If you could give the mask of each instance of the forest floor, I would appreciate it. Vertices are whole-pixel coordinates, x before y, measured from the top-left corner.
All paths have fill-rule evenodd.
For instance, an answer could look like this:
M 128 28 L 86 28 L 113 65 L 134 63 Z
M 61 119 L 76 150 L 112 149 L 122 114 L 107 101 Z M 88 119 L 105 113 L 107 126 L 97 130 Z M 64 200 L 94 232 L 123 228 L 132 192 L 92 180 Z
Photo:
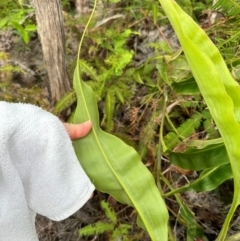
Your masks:
M 10 46 L 0 53 L 1 66 L 10 66 L 0 73 L 0 100 L 12 102 L 20 102 L 31 103 L 49 111 L 54 110 L 50 103 L 50 97 L 48 89 L 46 69 L 45 71 L 41 46 L 37 35 L 32 36 L 30 43 L 26 46 L 23 42 L 12 30 L 0 32 L 1 41 L 9 41 Z M 150 239 L 147 234 L 137 227 L 136 222 L 136 212 L 130 207 L 119 203 L 106 194 L 95 191 L 93 197 L 85 204 L 83 208 L 67 219 L 60 222 L 54 222 L 46 218 L 39 215 L 37 216 L 36 227 L 40 241 L 104 241 L 109 240 L 109 234 L 104 234 L 86 237 L 79 237 L 79 229 L 89 224 L 94 224 L 97 220 L 108 222 L 100 204 L 101 200 L 107 200 L 117 215 L 119 223 L 124 223 L 132 225 L 132 229 L 124 239 L 118 239 L 118 241 L 123 240 L 149 241 Z M 200 193 L 193 191 L 185 192 L 182 196 L 183 200 L 194 213 L 198 222 L 203 228 L 206 235 L 210 241 L 215 239 L 220 230 L 231 201 L 233 193 L 233 185 L 231 180 L 226 182 L 216 191 Z M 128 106 L 124 105 L 119 108 L 114 114 L 115 121 L 118 125 L 117 134 L 128 130 L 127 136 L 130 136 L 131 143 L 137 143 L 141 138 L 141 132 L 144 120 L 138 123 L 134 130 L 130 130 L 132 118 L 135 110 L 139 109 L 140 105 L 140 99 L 148 94 L 147 89 L 141 85 L 137 85 L 134 96 Z M 169 178 L 177 181 L 178 185 L 184 185 L 187 181 L 196 179 L 197 173 L 195 172 L 186 173 L 172 166 L 167 160 L 163 165 L 163 170 L 169 170 Z M 170 225 L 175 232 L 177 241 L 186 241 L 186 227 L 176 222 L 177 218 L 172 215 L 170 218 Z M 71 65 L 77 53 L 77 47 L 78 43 L 75 39 L 70 40 L 71 36 L 67 35 L 67 42 L 71 41 L 71 52 L 68 52 L 69 65 Z M 166 198 L 167 208 L 177 215 L 179 208 L 174 198 Z M 149 148 L 147 156 L 145 157 L 146 165 L 151 169 L 154 162 L 154 152 Z M 240 228 L 238 218 L 240 210 L 237 210 L 230 234 L 239 232 Z M 176 41 L 171 32 L 169 41 Z M 100 115 L 104 113 L 100 103 L 99 108 Z M 144 53 L 139 54 L 139 57 L 135 51 L 135 57 L 141 58 Z M 203 241 L 197 238 L 192 241 Z M 145 40 L 140 40 L 139 44 Z M 148 112 L 143 114 L 147 116 Z

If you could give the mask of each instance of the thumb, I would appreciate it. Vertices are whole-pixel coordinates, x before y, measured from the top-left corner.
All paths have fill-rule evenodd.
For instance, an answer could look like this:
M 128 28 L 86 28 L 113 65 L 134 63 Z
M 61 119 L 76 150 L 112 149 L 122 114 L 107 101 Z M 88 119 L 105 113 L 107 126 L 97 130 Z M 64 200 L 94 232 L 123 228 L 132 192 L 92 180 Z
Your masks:
M 71 139 L 72 140 L 73 140 L 84 137 L 85 136 L 89 133 L 92 127 L 92 125 L 91 121 L 87 121 L 79 124 L 76 124 L 64 123 L 64 125 Z

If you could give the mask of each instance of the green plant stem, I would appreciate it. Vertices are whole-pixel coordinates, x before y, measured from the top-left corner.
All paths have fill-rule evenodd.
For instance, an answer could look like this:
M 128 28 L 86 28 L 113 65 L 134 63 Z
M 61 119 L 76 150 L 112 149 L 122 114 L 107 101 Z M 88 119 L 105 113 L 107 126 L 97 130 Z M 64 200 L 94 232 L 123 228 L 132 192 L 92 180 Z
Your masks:
M 161 160 L 163 148 L 164 143 L 162 142 L 163 138 L 161 138 L 163 135 L 163 131 L 165 116 L 167 101 L 167 97 L 168 96 L 164 95 L 163 107 L 162 109 L 161 124 L 159 132 L 159 140 L 158 144 L 157 161 L 156 167 L 157 175 L 156 177 L 157 181 L 157 185 L 160 192 L 163 195 L 160 179 L 160 177 L 159 173 L 161 173 L 161 167 L 162 163 Z
M 170 183 L 166 177 L 165 179 L 165 176 L 160 173 L 158 174 L 161 176 L 161 180 L 166 184 L 171 191 L 175 190 L 174 189 Z M 185 225 L 187 225 L 186 222 L 186 220 L 180 216 L 176 214 L 172 211 L 171 213 L 177 218 L 179 222 Z M 179 197 L 179 195 L 178 194 L 174 194 L 177 200 Z
M 79 64 L 80 54 L 83 42 L 84 39 L 88 28 L 93 17 L 94 13 L 96 9 L 97 4 L 97 0 L 94 0 L 94 4 L 93 9 L 89 18 L 85 27 L 82 35 L 80 41 L 78 49 L 77 60 L 78 71 L 80 71 L 79 68 Z
M 161 150 L 164 152 L 168 151 L 167 150 L 167 148 L 164 141 L 163 136 L 164 123 L 165 117 L 165 113 L 167 113 L 167 111 L 166 107 L 168 98 L 166 94 L 164 94 L 164 101 L 162 111 L 161 119 L 161 123 L 159 137 L 159 146 L 161 146 Z

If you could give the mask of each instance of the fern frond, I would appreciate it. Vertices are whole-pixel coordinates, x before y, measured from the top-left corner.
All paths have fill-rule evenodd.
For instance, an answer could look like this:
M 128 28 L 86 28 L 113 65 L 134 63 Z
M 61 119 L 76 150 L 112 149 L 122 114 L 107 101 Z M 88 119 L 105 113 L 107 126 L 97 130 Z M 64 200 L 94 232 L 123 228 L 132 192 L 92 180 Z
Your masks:
M 164 137 L 165 143 L 165 144 L 169 150 L 172 150 L 176 145 L 180 143 L 180 139 L 178 135 L 178 134 L 175 133 L 175 132 L 171 132 L 169 133 Z
M 120 224 L 113 232 L 111 236 L 111 239 L 109 240 L 114 241 L 119 240 L 123 240 L 123 236 L 124 236 L 129 234 L 129 230 L 133 227 L 131 225 L 125 224 Z M 128 238 L 127 240 L 129 240 Z
M 81 59 L 79 59 L 80 67 L 82 72 L 89 76 L 92 80 L 99 81 L 100 81 L 98 76 L 97 73 L 96 69 L 92 68 L 94 67 L 92 66 L 87 62 Z
M 91 224 L 84 227 L 79 230 L 79 235 L 82 236 L 87 236 L 91 235 L 102 234 L 102 233 L 114 230 L 114 224 L 111 223 L 97 222 L 95 224 Z
M 237 31 L 231 32 L 231 35 L 226 39 L 221 40 L 221 38 L 218 45 L 218 48 L 220 48 L 224 46 L 231 46 L 232 44 L 232 43 L 236 45 L 238 44 L 240 34 L 240 30 L 238 28 Z
M 130 76 L 132 78 L 133 75 L 136 70 L 136 68 L 132 67 L 128 68 L 127 68 L 125 72 L 126 77 L 127 76 Z
M 135 81 L 140 84 L 144 84 L 144 82 L 142 78 L 142 76 L 139 70 L 137 70 L 132 74 L 134 75 L 132 75 Z
M 185 138 L 191 135 L 200 125 L 203 117 L 201 113 L 196 113 L 190 118 L 184 122 L 181 126 L 176 129 L 177 130 L 177 134 L 176 132 L 171 132 L 167 134 L 164 138 L 166 146 L 171 150 L 178 144 L 180 143 L 182 138 Z
M 134 95 L 134 90 L 133 92 L 134 86 L 135 85 L 131 83 L 131 87 L 130 85 L 123 81 L 127 78 L 123 79 L 119 79 L 111 88 L 112 90 L 115 94 L 118 100 L 123 104 L 128 100 L 130 101 L 130 100 Z
M 86 82 L 91 88 L 94 92 L 95 93 L 98 100 L 101 98 L 99 98 L 100 96 L 98 94 L 100 86 L 100 83 L 95 81 L 94 81 L 91 80 Z
M 111 67 L 111 68 L 114 72 L 114 75 L 119 76 L 121 76 L 123 72 L 123 70 L 127 65 L 128 64 L 132 61 L 133 53 L 134 55 L 133 51 L 131 51 L 123 49 L 119 49 L 115 52 L 114 52 L 108 56 L 108 57 L 105 61 L 106 64 Z
M 107 92 L 105 100 L 105 114 L 104 119 L 106 122 L 106 129 L 109 133 L 111 131 L 113 127 L 113 123 L 114 109 L 116 100 L 115 97 L 115 93 L 111 89 L 108 91 Z
M 128 224 L 120 224 L 118 228 L 120 229 L 122 234 L 128 234 L 130 229 L 132 229 L 132 226 Z
M 101 200 L 101 207 L 104 211 L 107 218 L 115 225 L 117 224 L 117 216 L 114 210 L 109 206 L 108 202 L 107 202 L 103 200 L 102 202 Z
M 110 79 L 111 76 L 114 76 L 114 71 L 111 69 L 107 68 L 104 66 L 99 66 L 99 70 L 100 74 L 99 77 L 100 81 L 107 81 L 105 80 Z
M 70 107 L 76 100 L 76 94 L 74 90 L 70 90 L 70 91 L 64 94 L 61 98 L 56 104 L 53 111 L 51 112 L 56 115 L 60 113 L 64 110 Z
M 116 96 L 121 103 L 122 104 L 124 104 L 125 100 L 124 92 L 123 89 L 119 88 L 118 86 L 114 86 L 113 89 L 114 92 Z
M 218 0 L 214 6 L 213 7 L 214 9 L 219 10 L 225 13 L 229 16 L 239 18 L 240 10 L 240 5 L 239 1 L 233 0 Z

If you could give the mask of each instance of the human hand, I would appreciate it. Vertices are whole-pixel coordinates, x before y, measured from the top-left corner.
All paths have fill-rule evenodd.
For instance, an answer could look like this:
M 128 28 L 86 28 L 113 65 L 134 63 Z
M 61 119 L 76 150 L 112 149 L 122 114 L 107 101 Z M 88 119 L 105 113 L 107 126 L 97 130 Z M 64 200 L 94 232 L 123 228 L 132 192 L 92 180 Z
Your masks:
M 79 124 L 76 124 L 64 123 L 64 125 L 71 139 L 71 140 L 75 140 L 79 138 L 81 138 L 87 135 L 90 131 L 92 127 L 92 125 L 91 121 L 87 121 Z M 93 196 L 93 193 L 90 198 L 90 200 Z
M 87 135 L 90 131 L 92 127 L 92 125 L 91 121 L 87 121 L 79 124 L 76 124 L 64 123 L 64 125 L 71 139 L 71 140 L 75 140 L 83 137 Z

